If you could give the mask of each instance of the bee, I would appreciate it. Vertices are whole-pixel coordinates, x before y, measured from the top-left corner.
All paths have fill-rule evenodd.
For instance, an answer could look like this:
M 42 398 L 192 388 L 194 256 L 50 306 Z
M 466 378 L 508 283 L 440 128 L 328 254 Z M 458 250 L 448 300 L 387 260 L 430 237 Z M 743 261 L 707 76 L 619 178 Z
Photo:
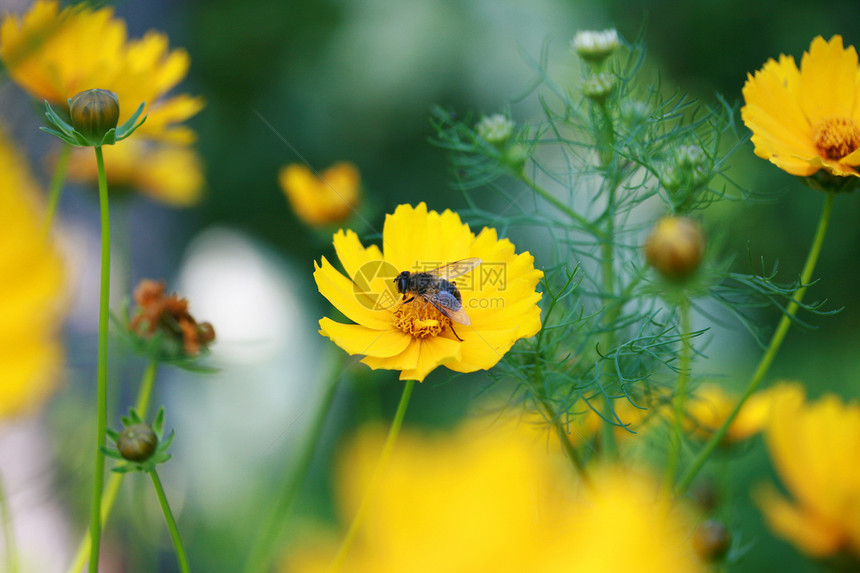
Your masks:
M 464 259 L 446 264 L 430 271 L 413 273 L 409 271 L 403 271 L 394 280 L 398 292 L 403 295 L 402 304 L 412 302 L 416 298 L 432 305 L 441 313 L 446 316 L 453 322 L 468 326 L 472 322 L 462 306 L 462 296 L 453 279 L 471 271 L 482 263 L 482 259 L 473 257 Z M 463 341 L 451 326 L 451 329 L 457 339 Z

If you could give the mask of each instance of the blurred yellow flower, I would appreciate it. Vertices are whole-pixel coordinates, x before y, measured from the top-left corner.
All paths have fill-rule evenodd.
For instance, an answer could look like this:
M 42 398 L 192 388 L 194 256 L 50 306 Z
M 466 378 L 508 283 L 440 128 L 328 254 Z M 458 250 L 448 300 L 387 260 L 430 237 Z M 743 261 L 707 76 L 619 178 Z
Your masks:
M 782 482 L 795 501 L 789 501 L 771 487 L 764 487 L 755 492 L 755 498 L 762 509 L 771 528 L 779 535 L 789 540 L 807 554 L 817 557 L 829 556 L 844 551 L 860 558 L 860 411 L 860 405 L 855 402 L 845 403 L 836 395 L 826 395 L 814 403 L 806 403 L 802 386 L 793 383 L 776 396 L 765 436 L 769 452 Z
M 188 147 L 169 144 L 157 144 L 132 137 L 118 145 L 104 146 L 103 153 L 106 166 L 106 174 L 110 190 L 114 192 L 127 188 L 132 188 L 156 200 L 174 207 L 186 207 L 194 205 L 201 199 L 205 182 L 201 162 L 197 153 Z M 69 180 L 84 182 L 97 181 L 97 167 L 94 155 L 89 148 L 75 148 L 68 169 Z
M 61 350 L 58 340 L 61 312 L 59 305 L 64 276 L 60 254 L 43 236 L 41 215 L 35 203 L 38 193 L 37 186 L 26 169 L 26 160 L 18 155 L 4 134 L 0 132 L 0 275 L 4 279 L 0 285 L 0 361 L 3 370 L 0 376 L 0 419 L 32 411 L 48 397 L 57 384 L 61 359 Z
M 687 431 L 706 439 L 721 426 L 737 404 L 739 397 L 726 392 L 722 387 L 716 384 L 704 384 L 697 389 L 687 403 Z M 731 424 L 721 443 L 725 444 L 737 442 L 753 436 L 763 430 L 769 417 L 771 406 L 776 395 L 784 390 L 784 386 L 778 385 L 769 389 L 755 393 L 749 397 Z
M 532 336 L 541 329 L 539 302 L 541 295 L 534 289 L 544 273 L 534 268 L 533 258 L 529 253 L 516 254 L 514 245 L 507 239 L 498 239 L 495 229 L 485 228 L 476 236 L 450 209 L 440 214 L 421 204 L 417 206 L 402 205 L 386 218 L 382 235 L 384 253 L 375 245 L 365 248 L 353 231 L 338 231 L 333 238 L 335 250 L 347 276 L 342 275 L 324 258 L 315 267 L 314 277 L 319 290 L 337 309 L 356 324 L 343 324 L 324 317 L 320 321 L 320 332 L 350 354 L 364 355 L 363 362 L 372 368 L 401 370 L 400 379 L 421 381 L 440 364 L 458 372 L 470 372 L 493 367 L 518 339 Z M 450 318 L 419 297 L 404 303 L 395 287 L 394 278 L 402 271 L 420 272 L 471 257 L 478 257 L 484 262 L 474 270 L 456 279 L 456 285 L 462 296 L 462 306 L 470 318 L 471 325 L 458 324 L 454 334 Z
M 317 176 L 309 168 L 302 164 L 290 164 L 282 168 L 279 174 L 279 182 L 297 216 L 306 223 L 313 226 L 320 226 L 342 222 L 350 215 L 359 201 L 360 189 L 360 175 L 358 169 L 351 163 L 341 162 L 333 165 Z
M 532 431 L 513 424 L 489 427 L 485 419 L 465 424 L 453 434 L 430 437 L 403 433 L 380 481 L 377 495 L 343 567 L 344 572 L 412 573 L 435 572 L 586 572 L 695 573 L 703 570 L 689 540 L 694 525 L 684 513 L 659 496 L 659 484 L 636 471 L 610 468 L 595 471 L 592 489 L 573 479 L 564 456 L 535 443 Z M 347 519 L 354 514 L 369 482 L 384 439 L 382 431 L 364 432 L 347 448 L 336 482 L 341 513 Z M 282 571 L 328 571 L 336 546 L 329 537 L 315 535 L 315 539 L 300 542 L 299 547 L 285 562 Z
M 828 42 L 819 36 L 812 41 L 809 51 L 803 55 L 799 70 L 792 56 L 780 55 L 778 62 L 770 58 L 755 75 L 749 74 L 742 92 L 746 103 L 741 112 L 743 121 L 751 131 L 756 155 L 770 161 L 788 173 L 800 176 L 809 176 L 821 169 L 838 176 L 860 176 L 856 168 L 860 163 L 860 74 L 857 54 L 853 45 L 844 50 L 842 37 L 837 35 Z
M 183 144 L 190 144 L 197 137 L 190 128 L 176 124 L 196 114 L 204 105 L 203 99 L 185 94 L 165 97 L 186 75 L 190 62 L 187 52 L 181 49 L 169 51 L 167 36 L 150 30 L 142 39 L 128 40 L 125 22 L 114 17 L 112 8 L 93 9 L 83 4 L 60 9 L 59 2 L 51 0 L 38 0 L 24 16 L 7 15 L 0 26 L 0 55 L 11 78 L 37 99 L 64 104 L 67 99 L 84 90 L 95 88 L 107 89 L 116 93 L 120 103 L 120 125 L 132 114 L 141 102 L 146 102 L 146 121 L 137 133 L 142 136 Z

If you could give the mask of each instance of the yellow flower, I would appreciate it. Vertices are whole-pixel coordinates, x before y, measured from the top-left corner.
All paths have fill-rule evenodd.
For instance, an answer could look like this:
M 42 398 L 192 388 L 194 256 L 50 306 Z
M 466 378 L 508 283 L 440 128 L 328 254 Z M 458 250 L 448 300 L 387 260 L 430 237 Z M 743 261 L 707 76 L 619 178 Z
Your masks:
M 744 122 L 751 130 L 756 155 L 770 161 L 788 173 L 800 176 L 810 176 L 822 168 L 836 176 L 860 176 L 856 168 L 860 163 L 860 73 L 857 54 L 853 45 L 844 50 L 842 37 L 837 35 L 828 42 L 819 36 L 813 40 L 808 53 L 804 53 L 799 70 L 792 56 L 781 55 L 778 61 L 771 59 L 754 75 L 749 74 L 742 92 L 746 103 L 741 112 Z
M 196 137 L 191 129 L 177 124 L 196 114 L 204 106 L 202 98 L 181 94 L 170 97 L 163 97 L 185 77 L 190 63 L 188 53 L 180 49 L 169 51 L 167 36 L 150 30 L 142 39 L 128 40 L 124 20 L 114 18 L 112 8 L 93 9 L 83 4 L 60 10 L 59 3 L 52 0 L 38 0 L 25 15 L 7 15 L 0 26 L 0 55 L 11 78 L 37 99 L 63 104 L 71 97 L 84 90 L 95 88 L 107 89 L 116 93 L 120 103 L 120 125 L 132 114 L 141 102 L 146 102 L 147 120 L 138 131 L 139 135 L 182 144 L 191 143 Z
M 794 499 L 794 504 L 770 487 L 758 489 L 755 496 L 771 527 L 777 534 L 788 539 L 809 555 L 822 557 L 845 551 L 860 557 L 860 426 L 860 403 L 845 403 L 836 395 L 826 395 L 814 403 L 806 404 L 803 389 L 798 383 L 786 387 L 775 399 L 766 437 L 767 446 L 781 480 Z
M 660 493 L 661 487 L 652 477 L 635 469 L 617 466 L 602 469 L 593 473 L 593 488 L 583 489 L 569 510 L 564 530 L 558 533 L 557 563 L 566 555 L 567 568 L 555 567 L 551 571 L 580 571 L 592 573 L 609 573 L 625 571 L 635 571 L 641 573 L 704 573 L 706 569 L 691 543 L 696 521 L 685 507 L 674 504 Z
M 518 339 L 532 336 L 540 330 L 539 294 L 534 290 L 543 273 L 534 268 L 533 258 L 529 253 L 515 254 L 515 246 L 507 239 L 498 239 L 495 229 L 485 228 L 476 236 L 458 215 L 448 210 L 440 214 L 421 204 L 416 207 L 402 205 L 386 218 L 382 235 L 384 253 L 377 246 L 363 247 L 355 232 L 339 230 L 333 237 L 334 247 L 347 276 L 342 275 L 324 258 L 315 267 L 314 277 L 319 290 L 335 307 L 356 324 L 343 324 L 324 317 L 320 322 L 320 332 L 350 354 L 364 355 L 363 362 L 372 368 L 401 370 L 400 379 L 421 381 L 440 364 L 458 372 L 470 372 L 493 367 Z M 402 271 L 420 272 L 470 257 L 481 258 L 482 265 L 455 280 L 471 324 L 453 326 L 450 319 L 420 297 L 405 303 L 395 287 L 394 278 Z
M 63 268 L 58 251 L 43 238 L 41 215 L 34 202 L 38 194 L 36 185 L 25 168 L 26 161 L 16 153 L 4 135 L 0 132 L 0 275 L 4 279 L 0 285 L 0 371 L 0 419 L 31 411 L 42 403 L 54 389 L 58 380 L 61 352 L 58 337 L 60 311 L 58 298 L 63 287 Z
M 706 384 L 699 387 L 687 403 L 687 430 L 706 439 L 721 426 L 737 404 L 739 397 L 726 392 L 721 386 L 714 384 Z M 723 439 L 722 444 L 738 442 L 754 435 L 763 430 L 767 422 L 772 404 L 778 394 L 784 390 L 785 386 L 775 386 L 773 388 L 755 393 L 746 401 L 738 414 L 730 425 Z
M 360 190 L 360 175 L 357 168 L 351 163 L 341 162 L 333 165 L 317 176 L 303 164 L 290 164 L 282 168 L 279 174 L 279 182 L 297 216 L 309 225 L 318 226 L 342 222 L 351 214 L 358 202 Z
M 586 572 L 695 573 L 703 571 L 689 540 L 694 525 L 680 510 L 659 496 L 660 486 L 642 473 L 616 468 L 596 470 L 592 489 L 571 478 L 569 463 L 559 452 L 548 453 L 545 444 L 535 442 L 533 432 L 522 425 L 489 426 L 485 419 L 464 424 L 454 434 L 427 436 L 403 432 L 376 490 L 370 509 L 343 567 L 344 572 L 414 573 L 475 571 L 501 573 L 582 571 Z M 336 480 L 339 506 L 345 521 L 353 516 L 370 481 L 384 438 L 383 432 L 363 432 L 347 450 Z M 331 537 L 316 536 L 299 544 L 300 550 L 289 556 L 283 571 L 327 571 L 337 547 Z
M 118 145 L 104 146 L 103 151 L 109 188 L 113 192 L 125 187 L 135 189 L 154 199 L 174 207 L 187 207 L 198 203 L 203 194 L 204 180 L 200 158 L 191 147 L 168 144 L 159 144 L 132 137 Z M 69 180 L 94 183 L 97 179 L 97 169 L 95 157 L 90 148 L 75 148 L 68 169 Z

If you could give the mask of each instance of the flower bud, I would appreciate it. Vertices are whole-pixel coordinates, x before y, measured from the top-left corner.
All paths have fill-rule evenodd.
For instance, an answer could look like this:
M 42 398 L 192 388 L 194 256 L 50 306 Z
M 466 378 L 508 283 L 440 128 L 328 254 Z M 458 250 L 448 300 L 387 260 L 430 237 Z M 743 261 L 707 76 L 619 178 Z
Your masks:
M 69 101 L 72 127 L 94 145 L 100 145 L 107 132 L 117 127 L 119 116 L 119 105 L 117 96 L 113 92 L 102 89 L 90 89 L 77 94 Z
M 669 216 L 660 219 L 645 243 L 645 259 L 666 278 L 673 281 L 682 281 L 688 278 L 698 269 L 704 254 L 705 245 L 703 232 L 697 222 L 687 217 Z
M 602 104 L 614 90 L 616 85 L 615 77 L 611 74 L 602 72 L 586 79 L 583 83 L 582 88 L 582 94 L 599 104 Z
M 202 322 L 197 325 L 198 331 L 198 335 L 201 345 L 206 346 L 214 341 L 216 336 L 215 331 L 213 325 L 209 322 Z
M 572 41 L 572 48 L 583 60 L 596 65 L 600 64 L 619 47 L 619 40 L 617 32 L 614 28 L 601 31 L 578 31 Z
M 502 162 L 515 172 L 522 172 L 529 157 L 529 152 L 524 146 L 515 143 L 507 146 L 502 155 Z
M 496 114 L 489 116 L 485 116 L 476 124 L 475 129 L 478 135 L 489 143 L 499 146 L 507 142 L 513 134 L 515 125 L 513 121 L 501 114 Z
M 121 432 L 117 441 L 117 448 L 124 459 L 135 462 L 141 462 L 147 460 L 155 453 L 158 443 L 158 437 L 150 425 L 145 423 L 138 423 L 127 427 Z
M 716 562 L 722 560 L 730 549 L 731 543 L 731 536 L 727 528 L 720 522 L 716 520 L 710 519 L 701 523 L 694 532 L 692 540 L 693 546 L 697 554 L 704 559 L 711 562 Z

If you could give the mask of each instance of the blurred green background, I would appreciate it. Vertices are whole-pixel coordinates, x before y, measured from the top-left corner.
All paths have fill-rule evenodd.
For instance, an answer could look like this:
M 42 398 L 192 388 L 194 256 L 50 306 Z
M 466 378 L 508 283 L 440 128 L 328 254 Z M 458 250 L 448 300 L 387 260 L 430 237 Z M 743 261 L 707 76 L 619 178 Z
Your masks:
M 223 337 L 212 358 L 223 371 L 210 379 L 165 371 L 159 391 L 179 435 L 165 478 L 179 498 L 183 531 L 198 571 L 237 571 L 258 519 L 312 414 L 320 381 L 333 354 L 316 331 L 316 321 L 328 308 L 312 282 L 313 261 L 331 255 L 330 234 L 309 230 L 293 215 L 276 181 L 280 166 L 301 160 L 320 170 L 339 160 L 353 161 L 362 171 L 366 201 L 360 210 L 373 227 L 360 229 L 370 236 L 397 204 L 424 201 L 435 210 L 463 208 L 466 202 L 452 187 L 447 153 L 430 144 L 429 108 L 436 103 L 464 113 L 493 113 L 511 107 L 515 121 L 541 120 L 535 98 L 510 105 L 534 77 L 523 55 L 536 58 L 547 42 L 560 73 L 574 75 L 575 62 L 567 47 L 576 30 L 614 27 L 629 41 L 640 35 L 647 47 L 649 72 L 710 105 L 718 92 L 731 102 L 739 101 L 746 74 L 783 52 L 799 58 L 815 35 L 842 34 L 846 44 L 856 44 L 860 3 L 850 1 L 819 3 L 798 0 L 720 1 L 402 0 L 397 1 L 165 0 L 116 4 L 134 38 L 152 27 L 169 33 L 172 47 L 186 47 L 193 62 L 182 91 L 205 96 L 208 106 L 189 123 L 198 131 L 209 186 L 202 204 L 180 213 L 138 198 L 128 210 L 130 235 L 129 284 L 145 277 L 162 277 L 188 297 L 202 319 L 211 319 Z M 803 380 L 811 397 L 832 389 L 847 397 L 860 397 L 860 304 L 858 197 L 839 197 L 813 287 L 806 300 L 827 299 L 826 308 L 844 310 L 834 316 L 810 318 L 814 329 L 793 328 L 769 377 Z M 749 272 L 748 259 L 779 263 L 781 281 L 790 282 L 799 274 L 824 197 L 753 154 L 749 142 L 734 157 L 729 175 L 744 187 L 769 196 L 769 203 L 735 203 L 709 214 L 709 224 L 724 231 L 727 251 L 736 251 L 738 270 Z M 392 373 L 371 373 L 359 365 L 356 384 L 343 387 L 298 513 L 332 517 L 327 482 L 338 434 L 376 409 L 390 414 L 401 390 Z M 759 440 L 735 468 L 730 527 L 754 547 L 733 572 L 767 571 L 777 562 L 784 573 L 817 570 L 785 543 L 769 535 L 748 495 L 748 484 L 774 479 Z M 438 371 L 416 390 L 407 419 L 408 424 L 442 425 L 454 422 L 490 382 L 482 375 L 454 379 Z M 88 428 L 75 431 L 74 404 L 87 408 L 87 369 L 93 367 L 95 342 L 71 345 L 70 362 L 77 372 L 54 409 L 60 452 Z M 706 371 L 730 373 L 730 385 L 746 378 L 759 355 L 752 339 L 738 328 L 715 339 L 723 363 L 707 362 Z M 70 495 L 87 480 L 88 462 L 67 457 L 60 495 Z M 142 365 L 129 357 L 114 368 L 132 386 Z M 128 542 L 137 535 L 159 538 L 159 530 L 113 533 Z M 77 208 L 66 198 L 66 206 L 86 220 L 96 203 Z M 174 558 L 168 552 L 157 569 L 171 572 Z M 127 500 L 126 512 L 140 506 L 139 495 Z M 762 313 L 763 323 L 776 324 L 777 313 Z M 487 209 L 499 205 L 492 197 L 484 197 Z

